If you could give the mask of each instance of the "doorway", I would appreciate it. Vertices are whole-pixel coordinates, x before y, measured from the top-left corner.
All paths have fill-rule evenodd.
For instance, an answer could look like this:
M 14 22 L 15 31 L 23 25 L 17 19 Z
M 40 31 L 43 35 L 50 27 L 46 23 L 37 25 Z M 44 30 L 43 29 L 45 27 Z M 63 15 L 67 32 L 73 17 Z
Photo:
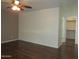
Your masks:
M 66 21 L 66 42 L 68 46 L 74 46 L 75 42 L 75 38 L 76 26 L 76 17 L 72 16 L 69 16 Z

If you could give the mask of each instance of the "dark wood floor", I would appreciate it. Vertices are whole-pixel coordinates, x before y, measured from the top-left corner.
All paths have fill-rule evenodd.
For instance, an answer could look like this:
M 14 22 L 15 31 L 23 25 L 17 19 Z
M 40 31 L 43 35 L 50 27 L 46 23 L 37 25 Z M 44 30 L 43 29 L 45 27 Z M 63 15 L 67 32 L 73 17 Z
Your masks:
M 58 49 L 45 46 L 43 46 L 41 45 L 28 42 L 20 41 L 15 41 L 13 42 L 12 42 L 4 44 L 1 45 L 1 51 L 2 55 L 9 55 L 13 57 L 9 57 L 3 58 L 2 56 L 2 59 L 78 59 L 77 56 L 77 49 L 75 53 L 75 48 L 72 44 L 74 43 L 69 43 L 67 42 L 65 43 Z

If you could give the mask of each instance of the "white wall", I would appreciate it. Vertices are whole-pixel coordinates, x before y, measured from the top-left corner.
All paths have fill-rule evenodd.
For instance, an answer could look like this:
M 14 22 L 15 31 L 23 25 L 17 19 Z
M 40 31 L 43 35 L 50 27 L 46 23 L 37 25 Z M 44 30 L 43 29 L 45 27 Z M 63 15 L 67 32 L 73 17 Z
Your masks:
M 76 27 L 75 38 L 75 44 L 78 44 L 78 19 L 76 18 L 77 19 L 76 23 Z
M 61 11 L 63 10 L 60 10 L 60 13 L 59 18 L 60 16 L 59 21 L 60 19 L 59 24 L 59 38 L 58 43 L 59 41 L 58 45 L 61 46 L 63 43 L 64 42 L 66 41 L 66 22 L 65 18 L 61 16 Z M 62 17 L 62 18 L 61 19 L 61 17 Z
M 59 23 L 59 8 L 51 8 L 49 9 L 45 9 L 37 11 L 28 12 L 24 12 L 20 13 L 19 18 L 19 39 L 22 40 L 30 42 L 39 44 L 48 46 L 58 48 L 58 33 L 59 27 L 58 29 Z

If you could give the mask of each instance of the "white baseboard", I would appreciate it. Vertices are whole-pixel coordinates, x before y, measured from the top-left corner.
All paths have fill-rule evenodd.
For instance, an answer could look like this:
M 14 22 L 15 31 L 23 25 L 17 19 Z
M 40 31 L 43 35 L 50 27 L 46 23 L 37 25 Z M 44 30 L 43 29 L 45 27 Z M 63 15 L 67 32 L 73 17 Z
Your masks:
M 58 46 L 53 46 L 40 43 L 31 41 L 26 40 L 22 39 L 19 39 L 19 40 L 32 43 L 44 46 L 55 48 L 58 48 Z
M 1 44 L 10 42 L 18 40 L 19 39 L 11 39 L 13 40 L 2 41 Z
M 2 58 L 11 58 L 13 56 L 9 55 L 1 55 Z

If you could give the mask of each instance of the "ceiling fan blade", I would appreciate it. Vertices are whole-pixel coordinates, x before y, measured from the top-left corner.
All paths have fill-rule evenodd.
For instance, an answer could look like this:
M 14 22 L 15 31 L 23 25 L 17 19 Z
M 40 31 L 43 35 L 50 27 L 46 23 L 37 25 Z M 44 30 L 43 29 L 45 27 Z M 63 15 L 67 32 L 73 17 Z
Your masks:
M 13 1 L 10 3 L 14 4 L 15 0 L 11 0 Z
M 10 8 L 12 7 L 8 7 L 6 8 Z
M 24 11 L 24 9 L 21 9 L 21 11 Z
M 30 6 L 25 6 L 23 7 L 32 9 L 32 7 Z

